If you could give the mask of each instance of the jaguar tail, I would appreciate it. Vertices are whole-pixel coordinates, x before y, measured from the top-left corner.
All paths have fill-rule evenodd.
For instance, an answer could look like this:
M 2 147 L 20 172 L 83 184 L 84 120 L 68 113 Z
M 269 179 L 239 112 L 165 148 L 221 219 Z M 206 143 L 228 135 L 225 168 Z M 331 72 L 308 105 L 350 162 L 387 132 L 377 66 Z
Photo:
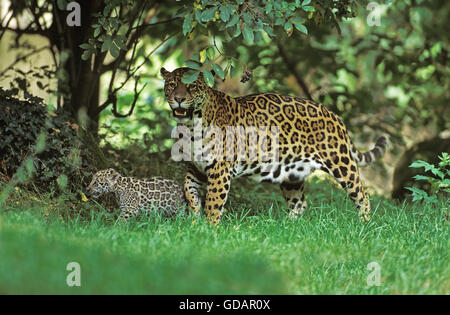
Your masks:
M 385 152 L 387 147 L 388 141 L 386 136 L 381 136 L 376 142 L 375 147 L 371 150 L 363 153 L 358 151 L 352 142 L 351 143 L 351 153 L 352 157 L 357 161 L 358 166 L 365 166 L 371 163 L 382 156 Z

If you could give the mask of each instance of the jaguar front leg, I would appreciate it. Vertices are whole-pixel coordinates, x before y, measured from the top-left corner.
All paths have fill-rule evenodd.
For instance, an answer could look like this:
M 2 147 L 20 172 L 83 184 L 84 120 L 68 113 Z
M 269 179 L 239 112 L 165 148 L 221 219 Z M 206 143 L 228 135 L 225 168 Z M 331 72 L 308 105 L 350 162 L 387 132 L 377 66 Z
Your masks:
M 215 162 L 215 164 L 207 170 L 207 179 L 208 177 L 206 200 L 206 208 L 205 210 L 207 218 L 213 225 L 217 225 L 219 223 L 223 210 L 225 204 L 228 196 L 229 188 L 230 190 L 231 174 L 230 176 L 231 167 L 229 162 Z
M 133 207 L 128 205 L 121 205 L 120 208 L 121 212 L 119 218 L 120 219 L 126 222 L 127 222 L 130 217 L 134 217 L 135 216 L 138 214 L 138 210 L 137 207 Z
M 185 197 L 187 201 L 189 208 L 192 210 L 193 214 L 198 215 L 201 207 L 201 199 L 199 193 L 199 188 L 201 187 L 201 183 L 200 179 L 196 176 L 195 176 L 193 172 L 188 171 L 185 177 L 184 185 L 184 189 Z
M 121 212 L 118 218 L 126 222 L 131 217 L 136 216 L 139 212 L 139 206 L 138 208 L 139 200 L 139 195 L 136 193 L 129 193 L 131 194 L 126 194 L 118 198 L 120 206 L 119 207 Z

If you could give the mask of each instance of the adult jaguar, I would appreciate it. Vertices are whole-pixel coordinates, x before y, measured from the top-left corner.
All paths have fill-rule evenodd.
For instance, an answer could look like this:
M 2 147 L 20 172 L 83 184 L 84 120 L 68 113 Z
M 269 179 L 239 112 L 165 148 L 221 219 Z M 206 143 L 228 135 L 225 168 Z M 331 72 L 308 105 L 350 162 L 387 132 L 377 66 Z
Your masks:
M 371 151 L 361 153 L 355 148 L 341 119 L 323 105 L 307 99 L 271 93 L 255 94 L 234 98 L 208 86 L 200 73 L 197 80 L 189 84 L 184 84 L 180 79 L 190 68 L 178 68 L 170 72 L 162 67 L 161 74 L 165 81 L 164 92 L 178 125 L 188 127 L 191 133 L 201 126 L 203 133 L 202 143 L 205 150 L 214 150 L 214 158 L 206 159 L 199 159 L 192 155 L 194 169 L 185 175 L 184 191 L 189 206 L 196 214 L 202 206 L 198 191 L 202 181 L 207 183 L 205 211 L 208 219 L 215 225 L 219 222 L 228 194 L 231 178 L 241 176 L 249 176 L 258 181 L 268 181 L 280 184 L 284 196 L 289 206 L 291 216 L 296 217 L 305 211 L 306 204 L 303 192 L 304 180 L 313 170 L 320 169 L 332 175 L 348 193 L 350 198 L 356 203 L 361 221 L 368 221 L 370 217 L 370 206 L 369 199 L 362 186 L 358 166 L 363 166 L 382 156 L 386 148 L 386 137 L 380 137 Z M 267 150 L 261 154 L 260 145 L 255 145 L 259 155 L 256 159 L 236 159 L 236 152 L 244 150 L 249 153 L 250 148 L 256 148 L 250 141 L 228 143 L 220 142 L 210 133 L 205 133 L 206 129 L 218 128 L 226 138 L 232 127 L 274 129 L 278 132 L 277 160 L 269 153 L 277 143 L 270 138 L 265 142 Z M 199 140 L 194 137 L 182 137 L 184 141 Z M 222 148 L 217 148 L 217 144 L 224 144 Z

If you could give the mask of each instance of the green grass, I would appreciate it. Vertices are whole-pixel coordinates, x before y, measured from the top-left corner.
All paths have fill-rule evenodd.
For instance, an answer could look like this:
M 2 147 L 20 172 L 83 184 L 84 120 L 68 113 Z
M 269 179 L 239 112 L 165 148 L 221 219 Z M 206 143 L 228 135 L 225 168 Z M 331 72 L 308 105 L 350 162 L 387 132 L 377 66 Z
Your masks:
M 201 218 L 190 216 L 164 219 L 157 216 L 143 217 L 126 224 L 114 221 L 117 215 L 91 202 L 84 204 L 61 199 L 53 200 L 44 195 L 35 200 L 27 194 L 14 191 L 0 212 L 0 294 L 28 293 L 89 294 L 96 293 L 141 294 L 449 294 L 448 231 L 448 205 L 399 204 L 376 197 L 372 198 L 373 217 L 369 224 L 361 224 L 351 202 L 328 184 L 313 182 L 308 187 L 310 208 L 306 214 L 298 220 L 289 219 L 284 211 L 284 203 L 272 195 L 255 193 L 255 204 L 230 203 L 231 207 L 218 228 L 212 227 Z M 81 265 L 81 287 L 67 287 L 67 264 L 74 261 Z M 366 280 L 371 271 L 366 268 L 370 262 L 377 262 L 381 268 L 381 285 L 368 287 Z

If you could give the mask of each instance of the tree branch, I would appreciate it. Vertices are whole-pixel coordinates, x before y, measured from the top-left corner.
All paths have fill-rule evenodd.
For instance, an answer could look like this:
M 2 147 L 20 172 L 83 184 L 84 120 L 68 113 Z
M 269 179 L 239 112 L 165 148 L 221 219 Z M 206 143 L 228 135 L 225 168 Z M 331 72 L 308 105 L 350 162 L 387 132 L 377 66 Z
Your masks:
M 106 101 L 98 107 L 96 113 L 97 115 L 111 104 L 113 104 L 113 108 L 117 102 L 116 93 L 122 88 L 123 88 L 130 78 L 134 76 L 141 67 L 146 64 L 152 54 L 166 42 L 171 38 L 180 32 L 176 32 L 168 37 L 162 41 L 145 57 L 143 62 L 131 71 L 127 72 L 126 78 L 119 87 L 117 87 L 112 90 L 113 82 L 113 78 L 111 78 L 110 85 L 108 93 L 108 97 Z M 136 91 L 137 82 L 136 81 L 135 90 Z M 128 117 L 131 113 L 127 115 Z M 112 74 L 115 75 L 115 73 Z
M 113 103 L 113 105 L 112 112 L 114 116 L 119 118 L 123 118 L 127 117 L 131 115 L 135 107 L 137 101 L 142 91 L 143 91 L 147 84 L 143 84 L 145 85 L 138 91 L 137 89 L 138 81 L 140 80 L 136 80 L 135 83 L 134 92 L 134 96 L 133 101 L 131 105 L 131 107 L 128 113 L 126 114 L 122 114 L 118 113 L 117 108 L 117 98 L 115 98 L 115 100 Z
M 180 17 L 176 17 L 167 20 L 159 21 L 154 23 L 148 24 L 139 25 L 132 28 L 133 30 L 136 29 L 142 29 L 144 28 L 153 26 L 161 24 L 169 23 L 180 19 Z
M 288 57 L 286 52 L 283 46 L 279 43 L 277 43 L 277 46 L 281 56 L 288 69 L 295 78 L 298 84 L 302 89 L 307 98 L 312 100 L 312 97 L 306 84 L 302 77 L 297 73 L 295 65 Z

